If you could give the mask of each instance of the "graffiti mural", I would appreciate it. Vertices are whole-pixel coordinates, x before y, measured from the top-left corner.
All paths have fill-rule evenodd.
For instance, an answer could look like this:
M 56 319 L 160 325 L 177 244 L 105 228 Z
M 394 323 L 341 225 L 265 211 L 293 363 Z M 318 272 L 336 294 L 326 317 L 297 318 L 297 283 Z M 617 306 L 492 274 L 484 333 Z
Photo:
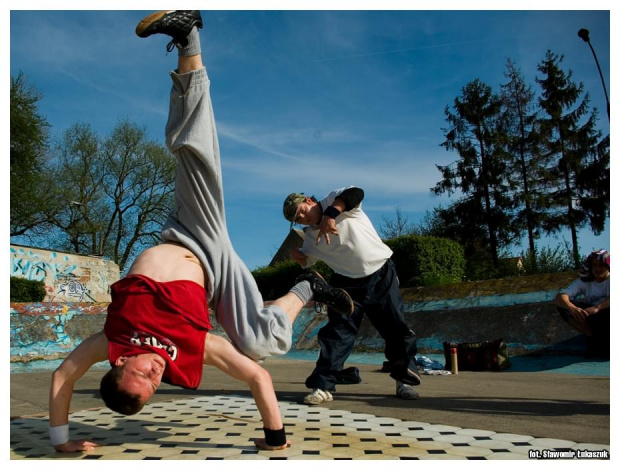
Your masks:
M 43 281 L 47 278 L 47 273 L 53 270 L 53 268 L 49 263 L 41 261 L 33 261 L 21 258 L 12 258 L 12 266 L 11 275 L 16 276 L 23 277 L 30 280 Z
M 11 245 L 10 275 L 44 282 L 47 294 L 44 300 L 48 302 L 56 301 L 75 302 L 102 302 L 109 301 L 109 286 L 120 278 L 119 267 L 111 261 L 96 257 L 65 253 L 15 245 Z
M 70 281 L 66 283 L 60 284 L 59 289 L 59 293 L 70 299 L 76 302 L 81 302 L 85 301 L 85 297 L 88 296 L 88 289 L 82 284 L 78 281 Z M 88 299 L 92 301 L 94 299 L 90 298 Z

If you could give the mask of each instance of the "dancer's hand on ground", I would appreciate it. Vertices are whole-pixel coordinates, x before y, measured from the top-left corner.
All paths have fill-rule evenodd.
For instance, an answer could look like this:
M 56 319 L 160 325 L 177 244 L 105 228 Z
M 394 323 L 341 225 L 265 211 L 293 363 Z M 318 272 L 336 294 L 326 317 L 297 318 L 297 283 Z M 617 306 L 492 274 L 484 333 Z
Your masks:
M 280 450 L 285 449 L 291 446 L 291 442 L 287 438 L 287 440 L 286 444 L 279 446 L 273 446 L 267 445 L 265 439 L 263 438 L 259 438 L 254 440 L 255 446 L 261 449 L 262 450 Z
M 87 452 L 92 451 L 95 447 L 99 447 L 101 445 L 94 442 L 83 440 L 71 441 L 71 440 L 63 444 L 55 446 L 55 449 L 59 452 Z

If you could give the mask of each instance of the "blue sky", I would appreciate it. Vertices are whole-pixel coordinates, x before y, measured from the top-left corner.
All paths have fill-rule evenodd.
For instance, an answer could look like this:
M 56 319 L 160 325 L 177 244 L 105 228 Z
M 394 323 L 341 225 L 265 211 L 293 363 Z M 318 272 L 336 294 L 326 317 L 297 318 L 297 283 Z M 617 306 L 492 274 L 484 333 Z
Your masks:
M 203 11 L 205 26 L 201 34 L 203 57 L 212 82 L 211 90 L 220 141 L 229 232 L 238 253 L 251 269 L 267 264 L 287 234 L 288 224 L 281 215 L 282 200 L 296 190 L 321 197 L 332 189 L 354 184 L 366 189 L 365 209 L 377 228 L 399 208 L 411 222 L 418 222 L 427 210 L 452 200 L 432 195 L 429 189 L 441 178 L 436 166 L 456 161 L 457 155 L 443 150 L 444 107 L 451 105 L 466 84 L 477 77 L 498 92 L 504 78 L 506 58 L 513 59 L 536 91 L 537 66 L 548 50 L 564 55 L 563 65 L 591 96 L 591 105 L 599 110 L 598 128 L 606 135 L 609 131 L 603 87 L 590 49 L 576 34 L 581 27 L 588 29 L 610 91 L 610 1 L 598 6 L 596 1 L 578 5 L 608 10 L 592 11 L 532 10 L 472 11 L 443 10 L 339 11 L 222 10 L 233 6 L 210 4 L 219 11 Z M 168 71 L 175 67 L 177 53 L 165 54 L 166 37 L 139 39 L 134 34 L 135 25 L 148 11 L 37 11 L 44 2 L 23 3 L 34 10 L 3 12 L 3 23 L 10 24 L 10 74 L 22 72 L 43 95 L 40 109 L 50 124 L 53 137 L 78 122 L 89 123 L 102 137 L 121 120 L 128 119 L 146 128 L 149 136 L 163 142 L 169 87 Z M 581 252 L 610 245 L 609 227 L 599 238 L 584 230 L 580 234 Z M 562 237 L 541 242 L 553 246 L 562 243 Z M 247 9 L 266 8 L 257 1 Z M 102 8 L 124 8 L 107 2 Z M 401 8 L 414 8 L 414 1 Z M 513 8 L 526 8 L 522 1 Z

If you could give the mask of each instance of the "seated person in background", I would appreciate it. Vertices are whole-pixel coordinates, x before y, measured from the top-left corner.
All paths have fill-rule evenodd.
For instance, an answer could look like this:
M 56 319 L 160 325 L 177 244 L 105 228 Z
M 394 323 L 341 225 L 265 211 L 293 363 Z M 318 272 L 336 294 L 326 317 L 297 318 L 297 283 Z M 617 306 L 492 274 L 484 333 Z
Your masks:
M 565 288 L 561 289 L 556 296 L 554 301 L 563 319 L 577 330 L 586 335 L 587 339 L 587 355 L 609 358 L 610 330 L 610 255 L 608 251 L 601 249 L 590 254 L 583 265 L 581 270 L 580 277 Z

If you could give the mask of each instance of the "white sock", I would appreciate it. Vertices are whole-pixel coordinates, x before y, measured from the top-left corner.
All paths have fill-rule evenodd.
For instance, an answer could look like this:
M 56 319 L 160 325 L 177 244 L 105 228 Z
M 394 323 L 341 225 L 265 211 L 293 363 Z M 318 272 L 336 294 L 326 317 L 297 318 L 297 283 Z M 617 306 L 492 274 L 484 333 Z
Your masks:
M 190 32 L 187 37 L 188 43 L 185 47 L 178 47 L 178 55 L 183 57 L 197 55 L 201 53 L 200 38 L 198 29 L 195 25 Z
M 291 288 L 289 292 L 291 292 L 298 296 L 301 301 L 302 301 L 304 305 L 313 298 L 313 293 L 311 285 L 308 281 L 302 281 Z

